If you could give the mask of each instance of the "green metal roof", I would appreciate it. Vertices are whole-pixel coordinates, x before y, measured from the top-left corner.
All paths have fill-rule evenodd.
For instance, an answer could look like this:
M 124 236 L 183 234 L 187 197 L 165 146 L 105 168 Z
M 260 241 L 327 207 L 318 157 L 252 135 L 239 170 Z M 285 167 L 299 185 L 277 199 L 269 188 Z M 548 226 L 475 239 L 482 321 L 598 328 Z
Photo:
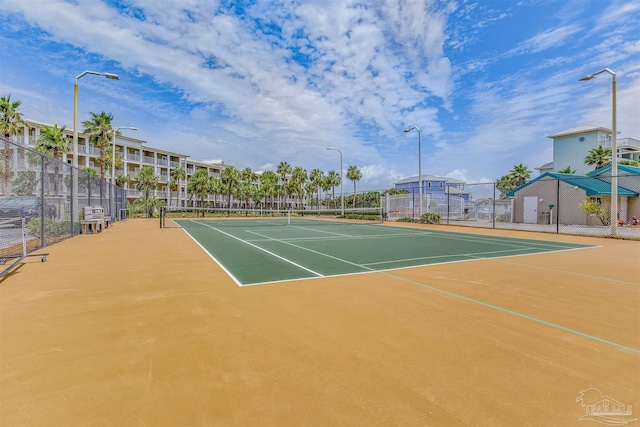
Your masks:
M 625 175 L 640 175 L 640 167 L 625 165 L 618 164 L 617 166 L 618 172 L 618 176 Z M 601 168 L 588 173 L 587 176 L 595 176 L 608 174 L 610 177 L 611 173 L 611 169 L 612 165 L 610 163 L 605 166 Z
M 611 184 L 606 181 L 588 176 L 571 174 L 564 174 L 547 172 L 543 174 L 531 181 L 507 193 L 507 196 L 513 197 L 516 192 L 546 177 L 549 177 L 566 183 L 584 190 L 588 196 L 611 196 Z M 624 197 L 631 197 L 640 196 L 637 192 L 618 186 L 618 195 Z

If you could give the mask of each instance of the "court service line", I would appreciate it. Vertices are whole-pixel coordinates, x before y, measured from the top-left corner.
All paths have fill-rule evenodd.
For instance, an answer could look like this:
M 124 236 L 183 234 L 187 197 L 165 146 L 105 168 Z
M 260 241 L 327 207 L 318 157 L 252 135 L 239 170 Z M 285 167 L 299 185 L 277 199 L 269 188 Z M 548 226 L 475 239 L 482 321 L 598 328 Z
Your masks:
M 278 240 L 284 242 L 292 242 L 301 241 L 310 242 L 332 240 L 361 239 L 359 240 L 372 239 L 392 238 L 399 237 L 420 237 L 427 236 L 428 233 L 421 234 L 413 233 L 405 234 L 407 233 L 389 234 L 367 235 L 352 235 L 324 236 L 283 238 Z M 268 238 L 256 239 L 249 239 L 248 242 L 260 242 L 272 240 L 272 238 L 266 237 Z M 318 231 L 313 229 L 307 229 L 310 231 Z
M 435 233 L 430 237 L 451 240 L 475 241 L 480 242 L 484 242 L 492 244 L 498 244 L 506 246 L 513 246 L 520 247 L 524 245 L 528 245 L 545 248 L 553 248 L 572 249 L 577 247 L 582 248 L 593 248 L 594 246 L 590 245 L 574 244 L 562 242 L 540 241 L 536 240 L 506 237 L 480 236 L 473 235 L 455 236 L 453 234 Z
M 492 309 L 538 323 L 579 336 L 616 347 L 625 350 L 640 354 L 640 349 L 638 349 L 621 344 L 595 336 L 579 331 L 521 313 L 491 304 L 485 302 L 461 295 L 441 289 L 422 283 L 409 279 L 386 272 L 382 271 L 381 273 L 387 276 L 415 285 L 449 296 Z
M 534 250 L 541 250 L 536 248 L 526 248 L 522 247 L 517 249 L 508 249 L 493 251 L 471 253 L 453 254 L 441 255 L 424 257 L 406 258 L 402 259 L 367 263 L 363 264 L 367 266 L 374 265 L 409 262 L 411 261 L 426 260 L 441 258 L 463 258 L 468 258 L 469 260 L 496 259 L 505 257 L 514 256 L 513 253 L 518 252 Z M 520 255 L 531 255 L 541 253 L 539 252 L 526 252 Z M 503 253 L 510 255 L 500 255 L 488 257 L 484 255 L 494 254 L 498 254 Z M 545 251 L 544 253 L 549 253 Z
M 245 230 L 248 232 L 259 236 L 269 240 L 285 244 L 303 250 L 322 256 L 336 260 L 347 264 L 361 268 L 370 272 L 374 272 L 379 270 L 367 267 L 363 265 L 351 262 L 334 256 L 317 251 L 312 249 L 301 246 L 285 241 L 267 236 L 250 230 Z
M 299 268 L 309 272 L 319 277 L 323 277 L 325 276 L 308 268 L 298 264 L 288 259 L 267 250 L 257 245 L 255 245 L 249 242 L 232 235 L 217 228 L 204 223 L 197 221 L 193 221 L 195 222 L 217 231 L 225 235 L 234 239 L 266 253 L 272 256 L 295 266 Z
M 299 226 L 292 226 L 293 228 L 322 233 L 330 234 L 339 237 L 345 237 L 349 238 L 353 237 L 353 236 L 346 234 L 328 231 L 326 230 L 320 230 Z

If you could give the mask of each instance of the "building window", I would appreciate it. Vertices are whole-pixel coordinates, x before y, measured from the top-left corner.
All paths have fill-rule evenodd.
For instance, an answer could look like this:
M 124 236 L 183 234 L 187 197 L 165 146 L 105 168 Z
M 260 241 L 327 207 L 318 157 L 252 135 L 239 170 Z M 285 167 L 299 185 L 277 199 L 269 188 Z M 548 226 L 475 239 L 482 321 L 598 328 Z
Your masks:
M 603 202 L 601 197 L 590 197 L 589 200 L 590 202 L 594 202 L 597 203 L 602 206 Z

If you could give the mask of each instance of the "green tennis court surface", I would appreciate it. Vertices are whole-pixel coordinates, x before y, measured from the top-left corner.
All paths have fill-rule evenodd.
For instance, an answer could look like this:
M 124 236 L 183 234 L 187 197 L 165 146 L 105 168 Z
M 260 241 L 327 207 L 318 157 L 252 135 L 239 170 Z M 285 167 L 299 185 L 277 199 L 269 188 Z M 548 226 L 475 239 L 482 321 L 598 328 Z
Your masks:
M 374 224 L 310 223 L 279 225 L 263 225 L 255 221 L 243 222 L 236 220 L 223 221 L 197 220 L 175 220 L 240 286 L 263 284 L 291 280 L 363 273 L 470 260 L 524 255 L 586 248 L 591 246 L 558 242 L 496 237 L 378 225 Z

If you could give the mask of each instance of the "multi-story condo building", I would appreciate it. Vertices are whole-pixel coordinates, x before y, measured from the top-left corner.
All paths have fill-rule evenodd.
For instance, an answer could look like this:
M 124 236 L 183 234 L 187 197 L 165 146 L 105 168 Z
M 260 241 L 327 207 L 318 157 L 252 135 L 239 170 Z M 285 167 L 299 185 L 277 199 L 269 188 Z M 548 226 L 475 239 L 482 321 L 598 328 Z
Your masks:
M 121 184 L 127 191 L 127 200 L 132 201 L 139 197 L 140 193 L 135 189 L 135 183 L 136 175 L 143 166 L 151 166 L 158 179 L 158 184 L 156 189 L 151 195 L 163 200 L 167 206 L 185 206 L 196 198 L 187 192 L 187 181 L 198 169 L 205 169 L 211 175 L 219 177 L 223 169 L 229 165 L 224 164 L 224 160 L 209 160 L 199 161 L 191 160 L 188 155 L 152 147 L 145 141 L 130 136 L 118 135 L 115 140 L 116 151 L 123 160 L 123 167 L 115 170 L 114 178 L 125 174 L 130 180 Z M 100 162 L 100 150 L 92 145 L 83 133 L 78 132 L 78 168 L 83 169 L 89 167 L 95 169 L 99 177 L 101 175 Z M 23 134 L 16 137 L 16 142 L 33 147 L 40 135 L 41 128 L 52 125 L 24 118 Z M 171 171 L 179 167 L 185 168 L 187 179 L 179 181 L 174 189 L 170 189 Z M 72 147 L 70 143 L 69 151 L 63 154 L 62 161 L 72 165 L 73 157 Z M 221 203 L 222 198 L 208 195 L 205 201 L 212 204 Z M 111 163 L 105 166 L 104 176 L 107 181 L 111 181 Z M 71 141 L 73 136 L 73 129 L 66 128 L 65 132 Z

